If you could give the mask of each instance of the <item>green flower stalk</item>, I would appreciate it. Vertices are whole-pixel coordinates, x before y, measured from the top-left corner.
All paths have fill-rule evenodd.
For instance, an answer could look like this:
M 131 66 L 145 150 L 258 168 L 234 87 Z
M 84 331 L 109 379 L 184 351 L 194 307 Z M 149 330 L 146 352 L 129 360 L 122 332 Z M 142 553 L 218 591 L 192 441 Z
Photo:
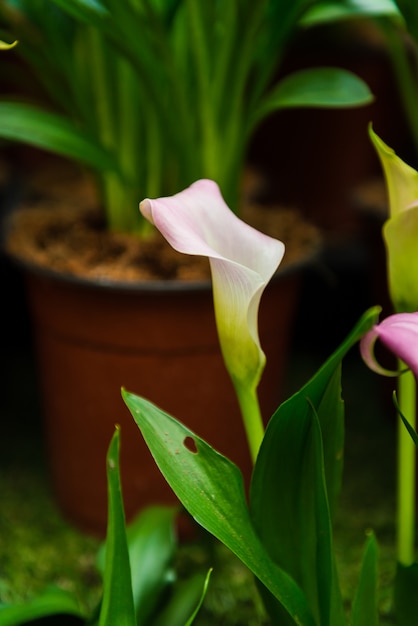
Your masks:
M 209 257 L 211 267 L 215 312 L 218 334 L 224 361 L 235 388 L 243 417 L 252 458 L 256 459 L 264 431 L 257 395 L 257 389 L 265 364 L 265 356 L 260 345 L 258 333 L 258 312 L 261 295 L 282 259 L 284 252 L 284 243 L 261 233 L 239 219 L 226 205 L 216 183 L 210 180 L 199 180 L 185 190 L 171 197 L 141 201 L 140 208 L 142 213 L 161 233 L 174 249 L 184 253 Z

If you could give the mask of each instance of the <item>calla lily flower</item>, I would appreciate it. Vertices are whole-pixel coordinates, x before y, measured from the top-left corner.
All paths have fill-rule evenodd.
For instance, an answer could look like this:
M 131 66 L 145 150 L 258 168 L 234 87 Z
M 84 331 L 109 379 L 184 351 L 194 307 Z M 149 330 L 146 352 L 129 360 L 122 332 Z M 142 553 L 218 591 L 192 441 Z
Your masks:
M 370 135 L 382 164 L 388 189 L 390 215 L 383 228 L 383 235 L 385 240 L 387 251 L 389 289 L 393 305 L 398 312 L 405 311 L 412 312 L 418 309 L 418 205 L 418 172 L 404 162 L 370 129 Z
M 214 181 L 204 179 L 196 182 L 185 190 L 171 197 L 143 200 L 140 204 L 140 211 L 158 229 L 173 248 L 183 253 L 208 257 L 211 268 L 215 311 L 218 333 L 225 364 L 236 387 L 257 388 L 265 363 L 265 357 L 259 342 L 257 318 L 261 295 L 281 262 L 284 252 L 284 244 L 258 231 L 242 221 L 229 209 L 223 199 L 218 186 Z
M 399 359 L 411 370 L 418 381 L 418 312 L 413 313 L 402 313 L 391 315 L 375 326 L 361 339 L 360 346 L 361 355 L 366 364 L 374 371 L 380 374 L 388 376 L 396 376 L 400 372 L 392 372 L 382 367 L 377 361 L 374 355 L 374 348 L 375 344 L 378 339 Z

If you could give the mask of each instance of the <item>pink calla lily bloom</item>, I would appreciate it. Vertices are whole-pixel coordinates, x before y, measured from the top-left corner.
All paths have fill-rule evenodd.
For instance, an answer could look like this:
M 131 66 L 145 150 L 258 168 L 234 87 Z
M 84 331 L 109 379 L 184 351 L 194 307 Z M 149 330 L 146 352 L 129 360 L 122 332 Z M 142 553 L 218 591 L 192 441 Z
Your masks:
M 257 387 L 265 362 L 265 357 L 259 342 L 257 317 L 261 295 L 280 263 L 284 254 L 284 244 L 258 231 L 242 221 L 231 211 L 224 201 L 217 184 L 211 180 L 204 179 L 196 182 L 183 191 L 171 197 L 143 200 L 140 204 L 140 211 L 161 233 L 174 249 L 187 254 L 209 257 L 212 275 L 214 305 L 219 338 L 225 363 L 235 385 Z
M 392 372 L 382 367 L 376 360 L 374 354 L 374 345 L 378 339 L 399 359 L 411 370 L 418 381 L 418 312 L 412 313 L 402 313 L 391 315 L 375 326 L 361 339 L 360 346 L 361 355 L 366 364 L 374 371 L 380 374 L 388 376 L 398 375 L 399 372 Z

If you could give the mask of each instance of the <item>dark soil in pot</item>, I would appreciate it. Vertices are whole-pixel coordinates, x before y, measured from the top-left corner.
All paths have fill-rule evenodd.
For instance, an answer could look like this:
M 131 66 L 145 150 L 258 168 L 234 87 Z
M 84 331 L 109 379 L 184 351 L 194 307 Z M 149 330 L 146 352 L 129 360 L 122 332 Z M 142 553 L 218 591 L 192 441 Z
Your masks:
M 103 212 L 99 210 L 93 181 L 76 168 L 58 160 L 32 175 L 28 182 L 28 189 L 22 204 L 9 220 L 6 250 L 18 261 L 83 279 L 103 282 L 134 283 L 140 281 L 180 280 L 197 281 L 210 279 L 208 259 L 181 254 L 172 249 L 158 232 L 148 239 L 141 239 L 135 236 L 109 232 L 106 228 Z M 256 174 L 250 172 L 246 175 L 243 191 L 241 217 L 260 230 L 283 241 L 286 246 L 286 252 L 279 271 L 305 262 L 318 252 L 320 244 L 320 235 L 318 229 L 301 216 L 295 209 L 261 204 L 253 199 L 257 197 L 257 190 L 262 188 L 262 183 Z

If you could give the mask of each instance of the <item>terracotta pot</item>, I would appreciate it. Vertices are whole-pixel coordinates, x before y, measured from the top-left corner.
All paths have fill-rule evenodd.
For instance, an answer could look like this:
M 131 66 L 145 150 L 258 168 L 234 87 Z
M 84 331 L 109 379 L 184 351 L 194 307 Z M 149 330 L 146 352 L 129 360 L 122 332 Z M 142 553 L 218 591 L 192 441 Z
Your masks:
M 51 476 L 58 503 L 69 518 L 84 530 L 100 534 L 105 532 L 107 509 L 105 456 L 115 425 L 121 424 L 121 464 L 124 500 L 128 519 L 147 504 L 175 502 L 174 496 L 162 477 L 119 393 L 122 386 L 149 399 L 184 422 L 193 430 L 238 464 L 248 480 L 250 472 L 250 459 L 234 393 L 221 357 L 215 326 L 210 283 L 150 283 L 145 286 L 116 289 L 69 279 L 60 280 L 57 275 L 28 271 L 27 276 L 29 302 L 33 314 L 35 339 L 37 344 Z M 260 338 L 269 361 L 260 388 L 262 408 L 268 418 L 279 404 L 282 378 L 285 366 L 292 319 L 297 299 L 301 272 L 296 268 L 280 272 L 268 287 L 262 299 L 260 314 Z

